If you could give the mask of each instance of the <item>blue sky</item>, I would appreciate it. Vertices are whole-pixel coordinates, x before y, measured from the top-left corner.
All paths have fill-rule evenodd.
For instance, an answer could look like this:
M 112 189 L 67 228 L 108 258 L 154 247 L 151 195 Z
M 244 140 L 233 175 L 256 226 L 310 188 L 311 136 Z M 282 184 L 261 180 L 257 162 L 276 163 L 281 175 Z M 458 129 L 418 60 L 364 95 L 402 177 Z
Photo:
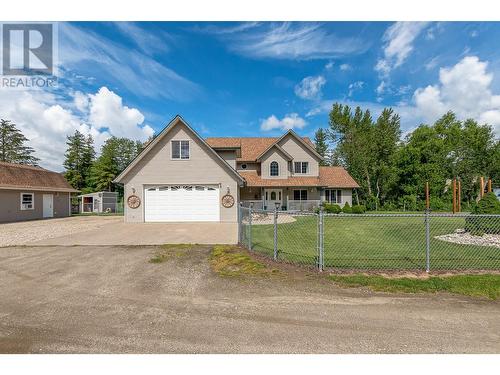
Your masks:
M 401 115 L 403 130 L 408 131 L 422 123 L 432 121 L 448 110 L 454 110 L 461 118 L 472 117 L 491 124 L 500 134 L 500 51 L 496 47 L 500 34 L 500 24 L 436 22 L 414 23 L 371 22 L 285 23 L 254 22 L 238 23 L 172 23 L 62 23 L 58 25 L 59 43 L 59 88 L 42 92 L 1 93 L 3 116 L 13 119 L 30 138 L 44 166 L 60 171 L 65 136 L 77 129 L 93 134 L 99 146 L 111 135 L 143 139 L 162 128 L 175 114 L 181 114 L 202 136 L 275 136 L 291 128 L 304 135 L 313 136 L 315 129 L 328 125 L 328 111 L 335 101 L 370 109 L 376 116 L 385 106 L 391 106 Z

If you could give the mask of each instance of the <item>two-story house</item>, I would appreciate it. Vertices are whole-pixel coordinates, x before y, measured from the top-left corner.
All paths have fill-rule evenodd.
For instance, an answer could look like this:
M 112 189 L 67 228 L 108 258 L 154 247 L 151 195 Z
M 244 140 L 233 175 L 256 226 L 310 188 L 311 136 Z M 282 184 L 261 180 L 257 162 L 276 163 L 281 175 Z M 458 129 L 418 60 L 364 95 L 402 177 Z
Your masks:
M 325 201 L 343 206 L 347 202 L 352 206 L 352 189 L 359 187 L 346 170 L 340 167 L 320 166 L 323 157 L 316 152 L 314 145 L 308 137 L 300 137 L 294 131 L 290 130 L 278 138 L 267 137 L 223 138 L 207 138 L 206 142 L 224 158 L 230 162 L 233 167 L 245 180 L 245 185 L 240 188 L 240 200 L 246 206 L 253 204 L 253 208 L 271 210 L 276 207 L 281 210 L 312 210 L 319 206 L 320 202 Z
M 201 138 L 180 116 L 176 116 L 148 145 L 114 181 L 124 185 L 125 219 L 130 222 L 167 222 L 206 221 L 236 223 L 238 219 L 238 208 L 240 203 L 249 206 L 252 202 L 255 209 L 310 210 L 319 206 L 320 202 L 325 201 L 342 205 L 346 203 L 352 204 L 352 190 L 359 186 L 342 167 L 319 166 L 322 158 L 317 152 L 309 138 L 298 136 L 294 131 L 289 131 L 279 138 L 258 137 L 242 138 Z

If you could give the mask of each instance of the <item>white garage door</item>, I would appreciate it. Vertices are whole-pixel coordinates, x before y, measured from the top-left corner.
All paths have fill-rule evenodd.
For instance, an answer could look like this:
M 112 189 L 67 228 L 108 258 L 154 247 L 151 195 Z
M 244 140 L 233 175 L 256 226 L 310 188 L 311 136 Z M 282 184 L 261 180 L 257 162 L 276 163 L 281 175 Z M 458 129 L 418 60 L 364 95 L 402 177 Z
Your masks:
M 220 221 L 219 188 L 215 186 L 195 185 L 177 185 L 173 186 L 158 186 L 145 188 L 145 222 L 173 222 L 196 221 Z

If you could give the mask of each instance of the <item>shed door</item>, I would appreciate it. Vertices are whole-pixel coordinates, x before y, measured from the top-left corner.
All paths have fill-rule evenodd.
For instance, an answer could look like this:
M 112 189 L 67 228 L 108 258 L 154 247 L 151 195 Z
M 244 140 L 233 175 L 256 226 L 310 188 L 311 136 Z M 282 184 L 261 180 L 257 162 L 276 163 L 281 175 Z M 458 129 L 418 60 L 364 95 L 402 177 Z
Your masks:
M 174 186 L 158 186 L 146 188 L 144 193 L 145 201 L 145 222 L 176 222 L 199 221 L 220 221 L 219 189 L 217 186 L 197 185 L 176 185 Z

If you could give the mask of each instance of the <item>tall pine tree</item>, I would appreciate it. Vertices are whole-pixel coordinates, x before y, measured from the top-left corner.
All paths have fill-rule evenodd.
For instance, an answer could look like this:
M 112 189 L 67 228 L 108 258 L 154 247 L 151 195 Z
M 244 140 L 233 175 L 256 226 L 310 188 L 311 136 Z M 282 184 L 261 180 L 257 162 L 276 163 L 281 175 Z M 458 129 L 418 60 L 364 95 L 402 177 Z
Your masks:
M 321 128 L 316 131 L 314 140 L 316 151 L 325 159 L 319 163 L 321 164 L 319 165 L 324 165 L 322 166 L 328 165 L 328 151 L 329 149 L 327 141 L 328 137 L 327 132 L 323 129 Z
M 72 135 L 67 137 L 67 149 L 65 155 L 65 159 L 63 164 L 66 170 L 65 175 L 68 182 L 76 189 L 81 190 L 87 187 L 90 174 L 90 169 L 95 158 L 95 154 L 92 137 L 90 135 L 86 137 L 80 132 L 78 130 Z
M 34 149 L 25 144 L 28 140 L 15 125 L 15 124 L 8 120 L 0 119 L 0 161 L 12 163 L 22 164 L 37 165 L 39 159 L 33 155 Z

